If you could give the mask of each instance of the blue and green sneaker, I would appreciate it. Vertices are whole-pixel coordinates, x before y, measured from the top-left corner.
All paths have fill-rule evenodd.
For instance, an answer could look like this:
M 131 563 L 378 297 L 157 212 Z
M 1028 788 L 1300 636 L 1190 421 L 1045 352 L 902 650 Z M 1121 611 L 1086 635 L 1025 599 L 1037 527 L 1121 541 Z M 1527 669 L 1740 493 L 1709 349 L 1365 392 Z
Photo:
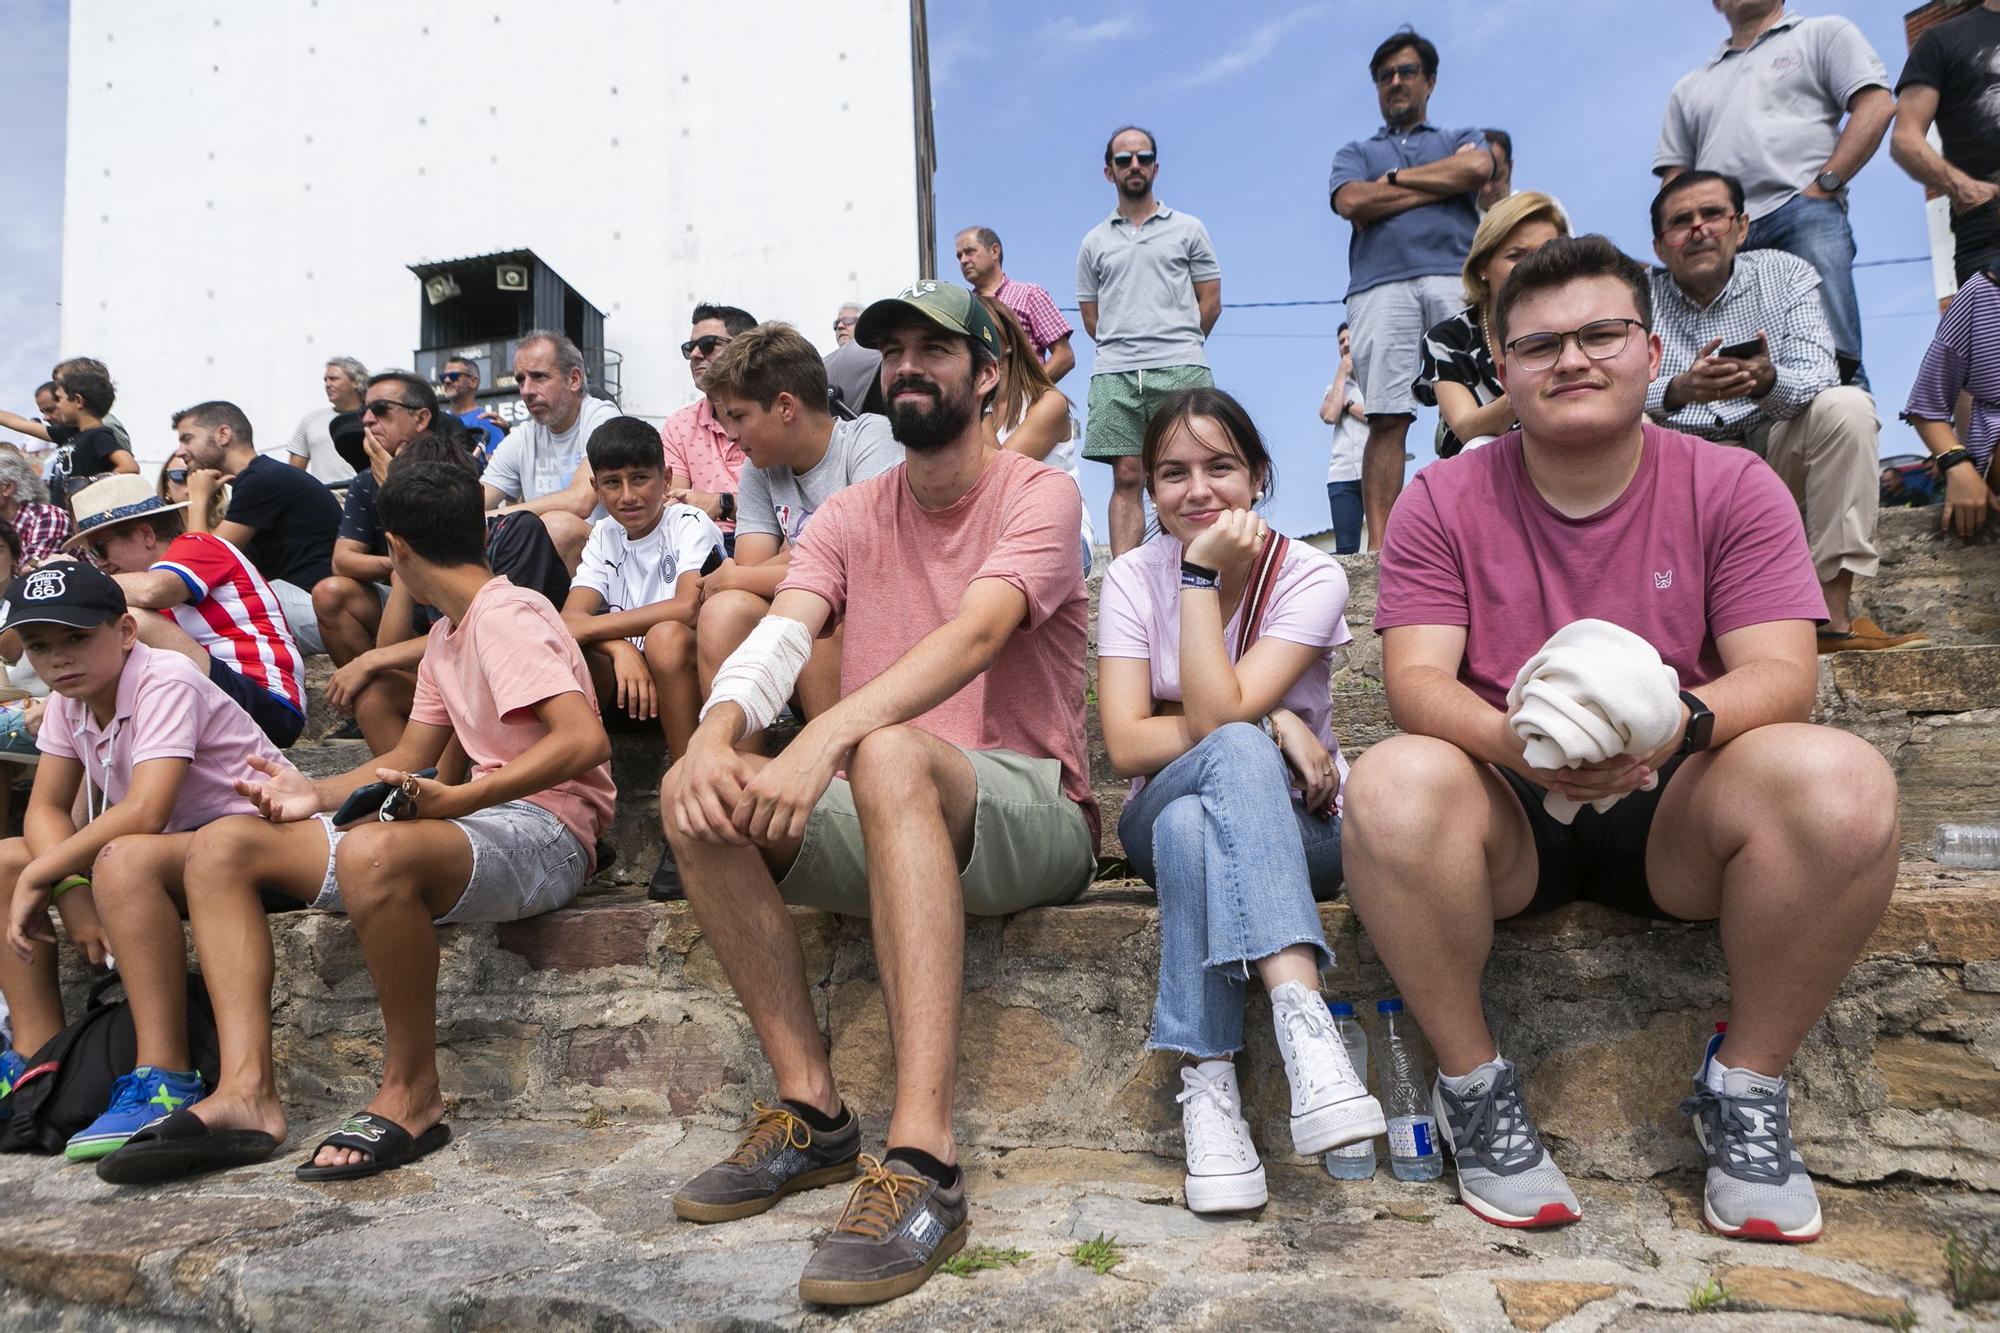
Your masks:
M 108 1110 L 68 1141 L 64 1156 L 71 1161 L 95 1160 L 116 1151 L 141 1127 L 201 1100 L 205 1092 L 199 1073 L 164 1071 L 142 1066 L 117 1080 Z
M 0 1049 L 0 1122 L 11 1116 L 11 1110 L 5 1103 L 14 1086 L 26 1069 L 25 1059 L 12 1049 Z

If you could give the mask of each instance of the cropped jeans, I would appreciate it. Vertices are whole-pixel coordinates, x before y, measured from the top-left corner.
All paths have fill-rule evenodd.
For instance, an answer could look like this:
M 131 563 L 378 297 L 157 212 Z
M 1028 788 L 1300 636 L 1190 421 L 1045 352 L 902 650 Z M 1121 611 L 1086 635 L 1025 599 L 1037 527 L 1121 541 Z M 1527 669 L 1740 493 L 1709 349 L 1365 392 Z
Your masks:
M 1861 367 L 1862 349 L 1861 315 L 1852 270 L 1857 251 L 1844 201 L 1797 195 L 1773 212 L 1751 222 L 1743 249 L 1781 249 L 1807 261 L 1820 274 L 1820 303 L 1831 332 L 1843 382 L 1867 389 L 1869 383 Z
M 1125 806 L 1117 828 L 1130 862 L 1158 892 L 1162 958 L 1149 1049 L 1175 1050 L 1201 1059 L 1226 1058 L 1243 1046 L 1245 993 L 1251 963 L 1302 942 L 1315 946 L 1322 968 L 1332 963 L 1314 903 L 1337 892 L 1342 880 L 1339 818 L 1316 819 L 1293 799 L 1289 772 L 1278 749 L 1255 725 L 1233 722 L 1211 733 L 1151 778 Z

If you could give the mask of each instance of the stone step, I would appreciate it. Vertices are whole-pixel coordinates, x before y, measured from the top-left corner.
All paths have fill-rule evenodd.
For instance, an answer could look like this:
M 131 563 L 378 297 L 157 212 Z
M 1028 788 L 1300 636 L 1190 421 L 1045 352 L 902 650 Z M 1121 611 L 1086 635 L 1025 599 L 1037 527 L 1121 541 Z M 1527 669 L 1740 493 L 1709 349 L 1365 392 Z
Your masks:
M 685 904 L 657 907 L 628 892 L 592 892 L 570 909 L 520 924 L 448 930 L 440 983 L 440 1050 L 446 1088 L 466 1117 L 734 1121 L 770 1088 L 748 1023 Z M 1795 1131 L 1813 1168 L 1836 1180 L 1873 1182 L 1898 1174 L 2000 1189 L 2000 876 L 1907 863 L 1885 923 L 1795 1064 Z M 965 1143 L 998 1150 L 1032 1147 L 1174 1153 L 1179 1139 L 1174 1056 L 1144 1051 L 1159 947 L 1156 910 L 1144 886 L 1099 886 L 1077 903 L 969 925 L 958 1128 Z M 1574 1171 L 1630 1182 L 1695 1165 L 1696 1154 L 1675 1109 L 1713 1022 L 1725 1014 L 1727 984 L 1712 927 L 1650 923 L 1581 905 L 1500 932 L 1486 994 L 1504 1048 L 1522 1067 L 1544 1128 Z M 367 1101 L 379 1066 L 380 1030 L 372 988 L 348 922 L 302 913 L 273 919 L 279 959 L 278 1054 L 289 1103 L 302 1115 L 341 1113 Z M 878 1128 L 894 1091 L 885 1015 L 865 924 L 795 909 L 814 997 L 845 1096 Z M 1391 987 L 1345 903 L 1330 903 L 1321 916 L 1339 960 L 1325 979 L 1329 995 L 1368 1001 Z M 1246 1067 L 1253 1119 L 1269 1143 L 1283 1143 L 1287 1105 L 1264 1002 L 1253 993 Z

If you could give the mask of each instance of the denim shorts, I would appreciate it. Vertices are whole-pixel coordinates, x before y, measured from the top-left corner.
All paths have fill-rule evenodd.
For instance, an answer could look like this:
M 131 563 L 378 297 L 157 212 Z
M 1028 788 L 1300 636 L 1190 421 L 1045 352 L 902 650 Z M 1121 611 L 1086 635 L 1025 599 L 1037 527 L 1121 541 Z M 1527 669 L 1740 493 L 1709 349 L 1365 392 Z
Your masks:
M 474 856 L 471 876 L 457 903 L 436 924 L 513 921 L 543 914 L 566 906 L 580 891 L 588 870 L 588 853 L 567 826 L 547 810 L 522 799 L 487 808 L 449 822 L 467 836 Z M 312 907 L 335 913 L 346 912 L 336 878 L 336 848 L 350 830 L 336 829 L 329 814 L 316 815 L 328 835 L 326 874 Z

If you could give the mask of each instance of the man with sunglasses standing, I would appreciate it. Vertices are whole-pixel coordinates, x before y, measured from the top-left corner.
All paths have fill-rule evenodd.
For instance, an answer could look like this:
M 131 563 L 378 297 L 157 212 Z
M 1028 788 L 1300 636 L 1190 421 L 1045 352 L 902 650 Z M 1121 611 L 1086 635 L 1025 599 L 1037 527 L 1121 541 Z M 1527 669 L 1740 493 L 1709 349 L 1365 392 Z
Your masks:
M 680 346 L 700 398 L 668 417 L 660 428 L 669 488 L 668 504 L 687 503 L 704 511 L 723 531 L 726 549 L 733 555 L 738 481 L 745 457 L 716 417 L 704 390 L 708 367 L 719 352 L 737 336 L 757 326 L 751 314 L 737 307 L 704 302 L 693 309 L 690 338 Z
M 1082 323 L 1096 346 L 1088 399 L 1084 456 L 1113 466 L 1113 491 L 1107 511 L 1113 557 L 1137 547 L 1144 540 L 1143 477 L 1140 457 L 1145 421 L 1162 398 L 1178 389 L 1213 384 L 1203 347 L 1220 313 L 1220 270 L 1209 235 L 1198 218 L 1157 202 L 1152 189 L 1159 170 L 1156 140 L 1149 130 L 1129 125 L 1116 131 L 1106 145 L 1103 171 L 1118 193 L 1117 209 L 1084 236 L 1077 260 L 1077 292 Z
M 481 383 L 481 375 L 476 363 L 466 357 L 454 356 L 446 359 L 445 368 L 439 378 L 450 410 L 471 431 L 483 437 L 485 452 L 489 457 L 507 433 L 504 420 L 492 409 L 478 407 L 477 396 Z
M 1556 239 L 1523 259 L 1502 288 L 1494 321 L 1498 371 L 1522 425 L 1492 444 L 1424 468 L 1393 512 L 1383 545 L 1376 627 L 1383 637 L 1385 693 L 1402 734 L 1376 744 L 1352 767 L 1342 842 L 1347 893 L 1372 943 L 1434 1047 L 1439 1068 L 1432 1099 L 1466 1207 L 1497 1226 L 1544 1227 L 1576 1221 L 1582 1209 L 1535 1129 L 1517 1072 L 1486 1025 L 1479 994 L 1495 922 L 1587 899 L 1642 918 L 1716 921 L 1728 974 L 1727 1027 L 1696 1052 L 1691 1095 L 1682 1103 L 1705 1159 L 1704 1221 L 1726 1237 L 1811 1242 L 1822 1230 L 1816 1191 L 1790 1136 L 1787 1067 L 1836 993 L 1891 897 L 1898 855 L 1896 780 L 1883 756 L 1858 736 L 1808 723 L 1817 690 L 1812 628 L 1825 606 L 1791 495 L 1758 459 L 1646 422 L 1643 409 L 1661 362 L 1648 272 L 1601 236 Z M 1509 710 L 1509 687 L 1554 632 L 1585 618 L 1610 622 L 1645 640 L 1679 676 L 1679 724 L 1658 751 L 1547 771 L 1530 764 Z M 1695 1008 L 1722 1007 L 1722 979 L 1689 972 Z M 1821 1036 L 1815 1058 L 1847 1072 L 1835 1043 Z M 1564 823 L 1546 807 L 1549 793 L 1582 806 Z
M 1749 227 L 1743 185 L 1732 177 L 1700 170 L 1677 174 L 1656 196 L 1651 209 L 1655 253 L 1666 269 L 1652 272 L 1652 297 L 1664 355 L 1647 397 L 1647 413 L 1673 429 L 1720 443 L 1746 446 L 1767 459 L 1799 502 L 1828 613 L 1818 636 L 1819 651 L 1898 648 L 1925 641 L 1921 633 L 1888 634 L 1869 618 L 1850 616 L 1852 581 L 1874 576 L 1878 561 L 1873 539 L 1879 503 L 1878 418 L 1865 390 L 1840 384 L 1833 333 L 1823 312 L 1821 279 L 1806 260 L 1781 250 L 1742 250 Z
M 594 518 L 604 517 L 584 453 L 591 431 L 619 413 L 616 404 L 589 394 L 581 349 L 565 334 L 552 330 L 533 330 L 517 341 L 513 369 L 516 385 L 529 419 L 514 426 L 493 452 L 481 480 L 489 509 L 522 508 L 541 515 L 548 535 L 569 570 L 574 574 Z

